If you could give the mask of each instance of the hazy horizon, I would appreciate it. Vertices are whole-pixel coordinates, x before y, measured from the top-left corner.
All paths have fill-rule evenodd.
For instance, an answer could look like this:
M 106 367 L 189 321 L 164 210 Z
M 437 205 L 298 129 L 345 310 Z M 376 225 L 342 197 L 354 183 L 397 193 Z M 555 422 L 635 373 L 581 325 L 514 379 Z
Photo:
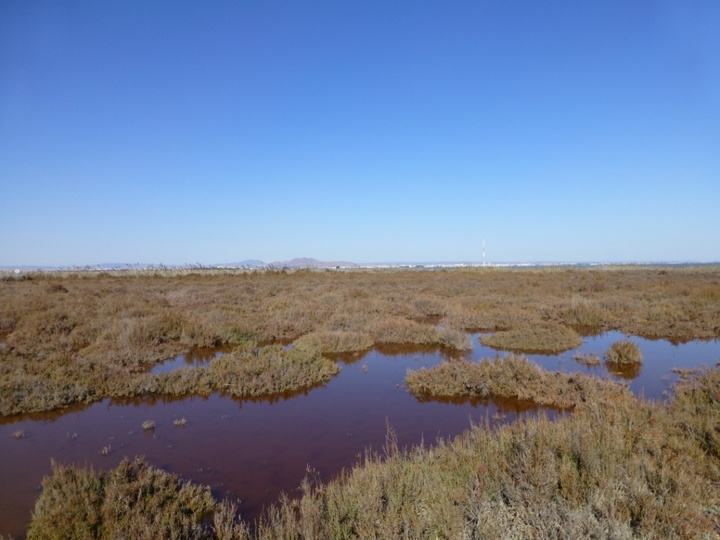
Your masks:
M 422 3 L 247 2 L 177 3 L 154 0 L 140 3 L 54 2 L 46 0 L 9 1 L 0 6 L 0 265 L 88 266 L 106 261 L 158 261 L 150 264 L 218 264 L 239 259 L 284 260 L 299 252 L 327 261 L 481 261 L 484 239 L 487 262 L 720 261 L 720 17 L 720 3 L 659 1 L 650 3 L 550 1 Z
M 660 266 L 687 265 L 691 266 L 716 265 L 720 264 L 720 260 L 639 260 L 597 261 L 591 260 L 577 261 L 523 260 L 493 261 L 471 260 L 418 260 L 376 261 L 324 260 L 309 258 L 318 263 L 331 264 L 348 264 L 360 267 L 421 265 L 426 266 L 486 266 L 590 266 L 637 265 Z M 254 266 L 250 263 L 260 263 L 257 268 L 263 268 L 292 262 L 306 257 L 295 258 L 272 261 L 264 261 L 257 259 L 249 259 L 234 261 L 203 263 L 196 262 L 192 263 L 168 264 L 161 262 L 104 262 L 79 265 L 53 265 L 49 264 L 29 265 L 0 265 L 0 270 L 9 271 L 16 269 L 22 270 L 47 269 L 53 270 L 74 269 L 118 269 L 123 270 L 137 268 L 208 268 Z

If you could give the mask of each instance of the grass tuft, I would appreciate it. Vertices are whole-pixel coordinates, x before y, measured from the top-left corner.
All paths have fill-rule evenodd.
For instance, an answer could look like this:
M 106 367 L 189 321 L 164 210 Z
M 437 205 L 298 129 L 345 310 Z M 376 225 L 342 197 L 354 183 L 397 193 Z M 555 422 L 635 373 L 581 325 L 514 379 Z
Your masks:
M 613 343 L 605 353 L 605 359 L 608 364 L 619 366 L 628 365 L 636 365 L 641 364 L 643 360 L 641 351 L 637 344 L 630 340 L 624 340 Z

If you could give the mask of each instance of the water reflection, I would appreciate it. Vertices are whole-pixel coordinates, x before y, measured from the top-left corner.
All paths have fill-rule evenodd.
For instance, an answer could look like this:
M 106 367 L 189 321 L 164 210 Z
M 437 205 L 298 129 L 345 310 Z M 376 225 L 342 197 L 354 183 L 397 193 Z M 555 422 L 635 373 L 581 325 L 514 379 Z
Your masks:
M 606 362 L 606 368 L 610 374 L 622 379 L 631 380 L 638 378 L 642 372 L 643 367 L 642 363 L 632 364 L 622 364 Z
M 544 414 L 554 416 L 561 413 L 510 400 L 418 400 L 406 391 L 404 380 L 406 370 L 432 366 L 459 356 L 475 360 L 509 354 L 481 345 L 477 334 L 472 336 L 474 350 L 459 354 L 435 347 L 383 346 L 359 354 L 339 355 L 341 373 L 326 384 L 297 393 L 252 400 L 232 399 L 216 393 L 208 397 L 154 397 L 131 400 L 107 400 L 88 406 L 73 407 L 55 412 L 0 419 L 0 485 L 14 487 L 0 491 L 0 535 L 23 536 L 43 476 L 50 473 L 50 458 L 63 463 L 91 464 L 102 471 L 117 465 L 124 456 L 145 455 L 150 463 L 194 481 L 210 485 L 215 495 L 241 499 L 240 509 L 246 518 L 254 518 L 283 491 L 292 492 L 299 486 L 308 465 L 317 470 L 324 481 L 356 462 L 368 447 L 380 451 L 385 443 L 386 425 L 393 426 L 401 446 L 433 442 L 439 437 L 450 438 L 466 430 L 473 423 L 492 425 L 513 421 L 525 415 Z M 658 399 L 674 376 L 672 368 L 693 368 L 704 364 L 713 365 L 720 356 L 720 341 L 673 345 L 666 341 L 654 341 L 631 337 L 640 347 L 645 361 L 639 373 L 632 375 L 631 390 Z M 612 343 L 626 338 L 618 332 L 586 337 L 579 348 L 560 355 L 529 355 L 532 360 L 549 370 L 586 373 L 620 379 L 603 364 L 588 367 L 571 359 L 576 353 L 603 355 Z M 182 365 L 205 365 L 217 355 L 218 351 L 183 356 Z M 155 430 L 144 431 L 141 424 L 148 420 L 155 421 Z M 18 440 L 11 435 L 22 430 L 30 436 Z M 185 427 L 177 427 L 173 421 L 185 418 Z
M 188 367 L 194 368 L 207 366 L 213 359 L 228 353 L 233 349 L 232 345 L 226 344 L 214 347 L 193 348 L 189 351 L 174 358 L 162 362 L 154 366 L 150 372 L 152 375 L 167 373 L 181 368 Z
M 720 340 L 682 342 L 672 342 L 668 340 L 654 340 L 633 336 L 628 336 L 616 330 L 597 335 L 583 336 L 583 342 L 578 348 L 559 354 L 527 354 L 526 356 L 547 370 L 566 372 L 579 372 L 620 381 L 628 381 L 632 392 L 647 399 L 662 399 L 670 388 L 677 380 L 677 374 L 673 373 L 673 368 L 713 366 L 720 357 Z M 605 364 L 604 359 L 605 353 L 612 344 L 627 339 L 631 340 L 640 348 L 643 358 L 642 365 L 635 367 L 622 367 Z M 494 349 L 479 343 L 479 334 L 474 336 L 472 358 L 476 360 L 506 355 L 508 352 Z M 595 354 L 603 361 L 597 365 L 587 365 L 573 360 L 573 355 L 587 355 Z

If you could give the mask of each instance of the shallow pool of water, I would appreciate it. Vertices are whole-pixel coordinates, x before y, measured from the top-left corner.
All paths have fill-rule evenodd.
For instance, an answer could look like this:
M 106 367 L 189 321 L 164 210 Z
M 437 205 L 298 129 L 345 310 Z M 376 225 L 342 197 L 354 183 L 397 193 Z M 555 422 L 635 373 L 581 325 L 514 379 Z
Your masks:
M 150 463 L 197 482 L 210 485 L 215 495 L 241 499 L 240 508 L 246 519 L 255 517 L 283 491 L 293 494 L 310 466 L 326 481 L 343 469 L 352 465 L 368 447 L 381 452 L 388 425 L 393 427 L 401 446 L 423 443 L 432 444 L 439 437 L 454 437 L 476 422 L 513 421 L 523 414 L 535 414 L 535 407 L 512 402 L 481 402 L 417 401 L 403 386 L 406 370 L 432 366 L 448 357 L 433 349 L 382 347 L 364 354 L 348 355 L 338 358 L 342 372 L 327 384 L 300 393 L 263 400 L 236 400 L 216 394 L 207 398 L 147 399 L 121 403 L 107 400 L 95 404 L 47 414 L 0 419 L 0 500 L 0 535 L 23 537 L 42 477 L 50 472 L 50 458 L 63 463 L 91 464 L 97 469 L 113 468 L 125 456 L 144 455 Z M 645 361 L 639 375 L 629 383 L 634 392 L 658 399 L 669 386 L 673 367 L 687 368 L 714 364 L 720 357 L 720 342 L 693 342 L 681 345 L 631 338 L 640 345 Z M 579 349 L 555 356 L 529 355 L 546 369 L 592 373 L 617 378 L 602 366 L 587 367 L 571 359 L 577 351 L 602 355 L 611 343 L 625 337 L 612 331 L 604 335 L 586 338 Z M 217 351 L 183 358 L 182 362 L 165 366 L 201 366 L 210 361 Z M 466 356 L 475 359 L 507 354 L 482 346 L 474 334 L 474 350 Z M 143 421 L 154 420 L 157 427 L 149 432 L 142 429 Z M 172 421 L 186 418 L 187 424 L 177 428 Z
M 547 370 L 567 372 L 581 372 L 604 378 L 629 382 L 631 391 L 636 395 L 655 400 L 665 398 L 667 392 L 677 380 L 677 375 L 672 372 L 672 368 L 685 368 L 690 369 L 704 366 L 713 367 L 720 359 L 720 340 L 700 341 L 692 341 L 684 343 L 673 343 L 667 340 L 653 340 L 625 335 L 620 332 L 612 331 L 597 335 L 584 337 L 582 345 L 575 349 L 559 354 L 546 355 L 542 354 L 527 354 L 526 356 Z M 573 356 L 578 353 L 587 354 L 596 353 L 602 360 L 605 353 L 613 343 L 625 339 L 629 339 L 639 346 L 644 362 L 636 369 L 628 369 L 621 372 L 609 370 L 603 361 L 597 366 L 588 366 L 574 360 Z M 492 358 L 509 354 L 483 345 L 479 342 L 479 336 L 474 336 L 472 358 L 476 360 L 482 358 Z
M 185 353 L 159 363 L 152 368 L 150 373 L 154 375 L 168 372 L 187 367 L 193 368 L 202 367 L 206 367 L 213 359 L 232 351 L 232 346 L 226 344 L 216 347 L 196 347 Z

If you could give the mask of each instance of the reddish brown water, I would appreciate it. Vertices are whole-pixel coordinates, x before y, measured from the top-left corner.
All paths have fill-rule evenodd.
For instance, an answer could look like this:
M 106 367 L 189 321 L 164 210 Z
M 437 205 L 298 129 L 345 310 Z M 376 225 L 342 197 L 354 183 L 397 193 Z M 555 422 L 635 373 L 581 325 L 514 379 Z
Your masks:
M 368 447 L 381 452 L 388 424 L 395 430 L 400 446 L 435 442 L 438 437 L 450 438 L 467 429 L 474 422 L 514 421 L 520 415 L 536 412 L 529 405 L 509 402 L 419 402 L 402 386 L 406 370 L 433 365 L 447 358 L 437 351 L 386 348 L 340 359 L 341 373 L 326 385 L 302 393 L 266 400 L 235 400 L 218 395 L 170 400 L 149 399 L 123 403 L 104 401 L 93 405 L 44 415 L 31 415 L 0 420 L 0 534 L 23 538 L 42 477 L 50 472 L 50 458 L 63 463 L 91 464 L 97 469 L 113 468 L 124 456 L 144 455 L 151 464 L 212 487 L 215 496 L 239 498 L 243 516 L 253 519 L 283 491 L 294 494 L 309 466 L 317 470 L 323 480 L 330 479 L 343 468 L 353 465 Z M 646 360 L 630 387 L 648 397 L 659 398 L 668 386 L 672 368 L 712 365 L 720 358 L 720 342 L 694 342 L 680 345 L 631 338 L 639 344 Z M 589 368 L 572 361 L 573 351 L 555 356 L 530 356 L 547 369 L 605 374 L 605 367 Z M 587 338 L 579 351 L 603 354 L 612 342 L 625 337 L 616 333 Z M 505 354 L 482 346 L 473 335 L 474 350 L 468 355 L 475 359 Z M 157 428 L 149 433 L 142 430 L 144 420 L 154 420 Z M 203 359 L 191 359 L 192 365 L 202 365 L 215 355 L 208 352 Z M 187 418 L 185 427 L 174 427 L 173 419 Z M 17 440 L 12 434 L 21 430 L 26 436 Z M 101 454 L 104 447 L 109 447 L 109 456 Z M 188 365 L 184 357 L 177 365 Z

